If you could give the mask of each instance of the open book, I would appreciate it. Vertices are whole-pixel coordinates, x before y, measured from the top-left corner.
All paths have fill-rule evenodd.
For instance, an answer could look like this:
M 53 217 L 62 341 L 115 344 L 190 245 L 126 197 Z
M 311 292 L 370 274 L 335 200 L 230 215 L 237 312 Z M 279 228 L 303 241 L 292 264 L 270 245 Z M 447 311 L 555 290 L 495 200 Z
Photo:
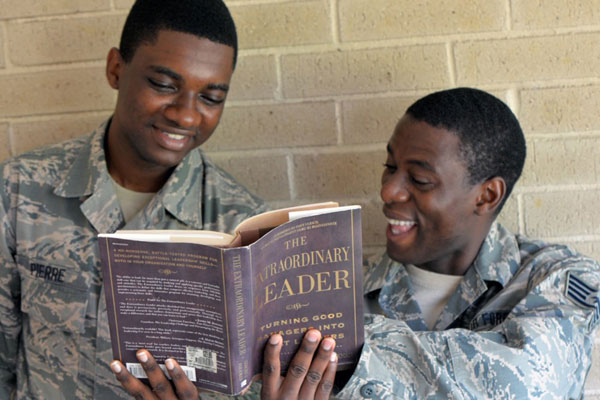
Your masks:
M 134 354 L 140 348 L 148 348 L 161 365 L 167 357 L 174 357 L 198 388 L 226 394 L 239 394 L 261 373 L 264 346 L 271 333 L 278 332 L 283 335 L 282 372 L 286 370 L 308 327 L 318 328 L 323 335 L 335 337 L 339 369 L 349 368 L 357 362 L 363 340 L 361 211 L 359 206 L 338 207 L 337 203 L 321 203 L 266 212 L 243 221 L 232 235 L 208 231 L 123 231 L 99 235 L 100 252 L 114 358 L 121 360 L 132 374 L 140 379 L 146 377 Z

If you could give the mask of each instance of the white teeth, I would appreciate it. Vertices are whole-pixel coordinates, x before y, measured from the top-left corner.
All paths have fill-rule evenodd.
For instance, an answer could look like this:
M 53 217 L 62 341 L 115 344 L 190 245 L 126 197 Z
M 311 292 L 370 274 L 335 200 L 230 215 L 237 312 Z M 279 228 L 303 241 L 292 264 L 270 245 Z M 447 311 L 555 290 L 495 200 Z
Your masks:
M 415 222 L 413 221 L 406 221 L 387 218 L 388 223 L 392 225 L 402 226 L 405 227 L 409 227 L 415 225 Z
M 174 134 L 172 133 L 164 132 L 170 139 L 177 140 L 182 140 L 186 138 L 186 136 L 184 135 Z

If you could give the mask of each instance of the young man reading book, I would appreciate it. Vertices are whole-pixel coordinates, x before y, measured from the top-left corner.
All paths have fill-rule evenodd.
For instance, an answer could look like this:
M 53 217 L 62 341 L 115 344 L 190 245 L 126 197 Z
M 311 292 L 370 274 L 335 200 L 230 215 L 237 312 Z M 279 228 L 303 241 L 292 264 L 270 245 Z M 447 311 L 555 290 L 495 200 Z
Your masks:
M 381 193 L 387 220 L 387 253 L 371 265 L 365 283 L 366 302 L 373 314 L 367 314 L 365 342 L 359 364 L 338 396 L 342 398 L 454 398 L 459 399 L 508 398 L 580 398 L 591 362 L 591 351 L 598 322 L 600 274 L 600 264 L 561 245 L 550 244 L 513 234 L 495 221 L 520 175 L 524 164 L 526 151 L 524 135 L 515 116 L 505 104 L 490 94 L 474 89 L 460 88 L 435 93 L 421 99 L 411 106 L 400 120 L 388 144 L 388 156 L 383 170 Z
M 91 135 L 25 154 L 0 165 L 0 376 L 0 399 L 104 399 L 129 398 L 109 368 L 112 355 L 98 254 L 97 235 L 121 229 L 203 229 L 228 232 L 247 217 L 265 210 L 264 204 L 207 159 L 197 147 L 209 138 L 220 120 L 236 60 L 237 44 L 235 25 L 224 3 L 219 0 L 139 0 L 133 6 L 124 28 L 119 48 L 110 49 L 107 59 L 106 74 L 110 86 L 119 92 L 113 115 Z
M 413 104 L 399 122 L 388 144 L 388 155 L 382 178 L 383 211 L 388 220 L 386 253 L 373 263 L 366 276 L 365 297 L 368 312 L 365 319 L 365 342 L 358 365 L 352 373 L 337 372 L 341 389 L 335 397 L 344 399 L 382 399 L 405 398 L 415 399 L 580 398 L 591 363 L 591 352 L 599 314 L 600 264 L 561 245 L 553 245 L 514 234 L 494 221 L 521 174 L 525 158 L 525 140 L 518 121 L 507 106 L 495 97 L 476 89 L 460 88 L 430 94 Z M 319 343 L 320 333 L 313 330 L 308 332 L 288 374 L 283 379 L 279 373 L 279 354 L 283 337 L 277 334 L 272 336 L 265 350 L 262 393 L 264 399 L 327 398 L 332 386 L 335 360 L 332 339 L 326 338 Z M 184 394 L 187 383 L 173 361 L 173 374 Z M 154 388 L 159 387 L 165 378 L 155 373 Z

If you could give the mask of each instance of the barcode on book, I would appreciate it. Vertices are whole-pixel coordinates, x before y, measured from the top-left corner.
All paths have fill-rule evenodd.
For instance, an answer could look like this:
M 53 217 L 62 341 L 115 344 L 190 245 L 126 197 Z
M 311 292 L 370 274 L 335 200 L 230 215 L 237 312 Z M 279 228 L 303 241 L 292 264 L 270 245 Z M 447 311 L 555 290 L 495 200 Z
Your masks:
M 147 375 L 144 370 L 140 363 L 126 363 L 126 368 L 130 374 L 137 378 L 147 378 Z M 179 365 L 184 372 L 190 381 L 194 382 L 197 380 L 195 368 L 187 366 L 183 366 Z M 166 368 L 164 364 L 159 364 L 159 366 L 168 378 L 171 379 Z
M 193 367 L 215 373 L 217 373 L 217 352 L 206 349 L 188 346 L 186 349 L 186 362 L 188 366 Z

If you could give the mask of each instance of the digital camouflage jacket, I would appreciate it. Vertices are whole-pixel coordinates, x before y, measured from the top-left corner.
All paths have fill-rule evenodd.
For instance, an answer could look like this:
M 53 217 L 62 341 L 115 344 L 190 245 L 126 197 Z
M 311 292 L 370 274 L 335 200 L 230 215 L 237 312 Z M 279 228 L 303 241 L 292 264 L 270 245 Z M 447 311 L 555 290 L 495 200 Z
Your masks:
M 97 235 L 121 229 L 205 229 L 229 232 L 246 217 L 264 211 L 265 205 L 230 176 L 210 162 L 199 149 L 193 150 L 177 167 L 167 182 L 144 209 L 125 226 L 116 195 L 108 173 L 103 145 L 106 122 L 90 136 L 79 138 L 26 154 L 0 164 L 0 339 L 0 398 L 8 399 L 11 392 L 16 393 L 16 399 L 105 399 L 128 398 L 109 368 L 112 356 L 98 254 Z
M 552 245 L 514 235 L 495 223 L 483 244 L 474 262 L 449 300 L 432 331 L 428 331 L 412 292 L 411 280 L 403 265 L 385 256 L 371 266 L 365 281 L 366 300 L 371 310 L 377 310 L 384 315 L 366 314 L 365 343 L 358 366 L 349 381 L 336 397 L 344 399 L 372 398 L 377 399 L 580 399 L 591 363 L 591 352 L 598 320 L 599 304 L 600 267 L 598 263 L 561 245 Z

